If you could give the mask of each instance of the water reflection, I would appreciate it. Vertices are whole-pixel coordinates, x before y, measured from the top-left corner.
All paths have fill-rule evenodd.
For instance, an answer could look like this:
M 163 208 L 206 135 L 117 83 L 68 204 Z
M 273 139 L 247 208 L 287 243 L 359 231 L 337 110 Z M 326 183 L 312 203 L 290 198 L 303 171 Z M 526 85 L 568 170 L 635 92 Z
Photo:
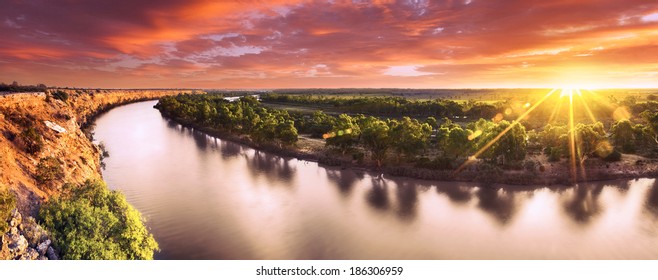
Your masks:
M 251 155 L 245 153 L 245 157 L 248 169 L 252 175 L 265 175 L 268 179 L 279 180 L 286 182 L 290 182 L 294 176 L 296 169 L 291 163 L 292 161 L 272 154 L 255 150 Z
M 364 172 L 359 172 L 352 170 L 342 170 L 330 168 L 324 168 L 328 179 L 336 185 L 342 196 L 347 197 L 349 196 L 356 182 L 363 180 L 364 176 Z
M 476 193 L 476 197 L 479 199 L 478 203 L 478 207 L 494 217 L 496 221 L 503 225 L 508 224 L 512 219 L 517 209 L 514 191 L 507 190 L 500 188 L 498 189 L 490 187 L 481 187 Z
M 407 180 L 403 181 L 397 181 L 397 186 L 396 190 L 398 205 L 397 212 L 398 216 L 404 220 L 409 221 L 416 217 L 417 212 L 418 196 L 418 186 L 412 181 Z
M 436 189 L 437 193 L 441 194 L 445 194 L 451 201 L 456 203 L 463 204 L 471 200 L 472 196 L 473 196 L 471 191 L 473 187 L 469 187 L 460 185 L 449 184 L 451 185 L 443 184 L 437 184 Z
M 646 205 L 649 211 L 655 215 L 658 219 L 658 180 L 654 180 L 653 185 L 649 190 L 647 196 L 647 200 Z
M 189 129 L 192 134 L 195 143 L 198 148 L 203 151 L 207 151 L 209 145 L 208 136 L 204 133 L 193 129 Z
M 563 203 L 563 207 L 567 214 L 575 221 L 581 224 L 588 224 L 597 216 L 602 212 L 603 208 L 599 202 L 600 195 L 604 187 L 604 183 L 588 183 L 575 186 L 571 191 L 570 189 L 571 195 L 566 195 Z
M 368 192 L 367 191 L 366 200 L 371 207 L 377 210 L 387 210 L 390 204 L 388 194 L 387 187 L 387 183 L 384 179 L 378 178 L 372 178 L 371 180 L 372 186 Z
M 222 158 L 226 159 L 235 157 L 239 156 L 242 152 L 242 146 L 232 142 L 220 140 L 218 144 Z

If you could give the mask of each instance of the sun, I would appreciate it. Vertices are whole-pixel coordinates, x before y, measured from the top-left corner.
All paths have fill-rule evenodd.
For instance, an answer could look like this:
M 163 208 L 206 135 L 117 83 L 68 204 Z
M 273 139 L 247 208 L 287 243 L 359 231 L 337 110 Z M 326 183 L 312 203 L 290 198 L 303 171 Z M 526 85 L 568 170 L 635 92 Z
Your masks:
M 573 97 L 575 93 L 576 94 L 580 96 L 582 96 L 580 89 L 583 89 L 583 87 L 563 86 L 559 88 L 561 89 L 560 97 Z

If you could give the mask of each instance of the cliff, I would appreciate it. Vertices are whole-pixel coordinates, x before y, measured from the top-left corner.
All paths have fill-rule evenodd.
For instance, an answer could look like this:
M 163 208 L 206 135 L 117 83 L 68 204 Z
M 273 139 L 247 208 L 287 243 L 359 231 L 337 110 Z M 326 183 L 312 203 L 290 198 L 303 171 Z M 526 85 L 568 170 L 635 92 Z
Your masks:
M 82 130 L 87 127 L 96 115 L 118 105 L 183 93 L 192 93 L 192 90 L 78 90 L 52 89 L 45 93 L 26 93 L 0 96 L 0 192 L 6 187 L 16 198 L 16 206 L 21 213 L 28 216 L 35 216 L 41 203 L 61 191 L 64 182 L 81 183 L 88 179 L 101 178 L 100 169 L 100 150 Z

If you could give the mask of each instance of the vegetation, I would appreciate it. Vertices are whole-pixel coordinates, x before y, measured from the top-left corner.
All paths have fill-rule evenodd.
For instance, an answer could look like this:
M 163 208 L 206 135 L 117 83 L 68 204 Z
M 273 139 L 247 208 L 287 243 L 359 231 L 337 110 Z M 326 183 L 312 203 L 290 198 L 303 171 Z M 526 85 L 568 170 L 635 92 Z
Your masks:
M 16 207 L 16 202 L 13 194 L 4 186 L 0 184 L 0 235 L 4 234 L 8 229 L 8 224 L 6 221 L 10 218 L 11 210 Z
M 313 138 L 323 138 L 328 149 L 322 155 L 354 160 L 361 163 L 365 154 L 373 166 L 382 167 L 412 166 L 440 170 L 454 169 L 475 158 L 479 164 L 478 171 L 484 177 L 497 175 L 504 169 L 526 170 L 533 176 L 546 170 L 539 155 L 543 153 L 548 161 L 569 164 L 572 157 L 581 165 L 586 165 L 589 159 L 597 158 L 607 161 L 622 160 L 622 153 L 635 153 L 650 157 L 658 157 L 658 103 L 648 97 L 644 99 L 634 95 L 618 100 L 611 94 L 608 102 L 597 96 L 589 96 L 588 103 L 580 92 L 562 92 L 542 98 L 548 91 L 530 91 L 525 95 L 504 95 L 510 99 L 493 102 L 477 101 L 472 99 L 456 101 L 445 98 L 406 98 L 393 92 L 380 94 L 379 90 L 352 91 L 344 90 L 321 90 L 299 91 L 291 90 L 259 94 L 262 102 L 252 97 L 243 97 L 234 102 L 226 101 L 221 93 L 202 96 L 179 96 L 162 99 L 157 106 L 163 113 L 195 125 L 250 136 L 255 142 L 275 141 L 283 145 L 293 145 L 298 133 Z M 543 102 L 544 106 L 532 106 L 536 102 Z M 465 90 L 465 94 L 472 94 L 477 91 Z
M 53 185 L 53 183 L 58 181 L 64 178 L 64 172 L 60 162 L 57 158 L 52 157 L 48 156 L 50 157 L 41 158 L 37 165 L 36 178 L 38 183 L 49 187 Z
M 38 154 L 42 150 L 44 145 L 42 137 L 39 133 L 33 126 L 29 126 L 22 131 L 19 138 L 19 145 L 28 153 L 34 155 Z
M 14 82 L 10 84 L 0 83 L 0 92 L 42 92 L 46 91 L 47 87 L 43 84 L 33 85 L 21 85 L 17 83 L 19 82 L 14 81 Z
M 39 213 L 40 223 L 51 233 L 56 246 L 64 259 L 81 259 L 96 260 L 100 259 L 123 260 L 152 259 L 154 251 L 158 250 L 158 245 L 143 223 L 143 219 L 138 211 L 128 204 L 124 197 L 120 192 L 108 190 L 102 181 L 88 181 L 78 187 L 67 183 L 65 193 L 60 197 L 51 199 L 43 205 Z
M 68 93 L 66 91 L 58 90 L 52 93 L 53 98 L 60 100 L 64 102 L 68 102 L 67 101 L 69 97 Z
M 298 131 L 294 120 L 287 111 L 268 109 L 264 107 L 253 97 L 243 97 L 235 102 L 226 101 L 222 95 L 214 94 L 210 95 L 182 95 L 162 98 L 156 106 L 163 113 L 185 122 L 217 130 L 248 135 L 256 142 L 269 142 L 273 140 L 283 145 L 292 145 L 297 141 Z

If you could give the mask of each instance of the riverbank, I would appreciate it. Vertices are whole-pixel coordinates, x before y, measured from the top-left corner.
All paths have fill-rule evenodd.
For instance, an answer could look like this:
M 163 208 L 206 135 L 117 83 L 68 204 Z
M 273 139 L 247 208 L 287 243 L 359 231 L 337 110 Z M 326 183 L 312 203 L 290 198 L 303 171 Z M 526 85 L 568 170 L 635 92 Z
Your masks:
M 499 184 L 522 186 L 552 186 L 556 185 L 571 186 L 575 183 L 649 177 L 658 177 L 658 159 L 651 159 L 629 154 L 622 154 L 620 162 L 606 162 L 597 158 L 592 158 L 585 161 L 582 166 L 577 166 L 575 182 L 572 176 L 568 159 L 563 159 L 558 162 L 551 162 L 543 155 L 528 155 L 525 161 L 533 162 L 531 169 L 524 166 L 514 170 L 506 170 L 495 167 L 482 161 L 475 161 L 459 172 L 452 170 L 440 170 L 417 167 L 410 163 L 391 164 L 378 167 L 374 162 L 366 160 L 355 160 L 350 156 L 324 146 L 324 140 L 311 138 L 303 134 L 295 145 L 286 146 L 269 143 L 260 143 L 253 141 L 248 135 L 240 135 L 199 125 L 167 115 L 164 111 L 160 110 L 163 116 L 182 125 L 222 139 L 244 145 L 262 151 L 285 157 L 295 158 L 301 160 L 316 162 L 322 165 L 343 168 L 361 169 L 393 176 L 427 180 L 442 181 L 474 182 L 486 185 Z
M 63 192 L 62 185 L 68 183 L 79 185 L 89 179 L 94 180 L 102 179 L 101 170 L 101 149 L 92 142 L 90 131 L 83 131 L 90 126 L 96 116 L 116 106 L 134 102 L 157 99 L 161 97 L 183 93 L 194 93 L 188 90 L 92 90 L 49 89 L 50 93 L 13 94 L 0 96 L 0 190 L 6 190 L 14 197 L 17 210 L 23 214 L 24 219 L 35 219 L 41 204 Z M 54 98 L 52 93 L 56 91 L 65 92 L 66 98 Z

